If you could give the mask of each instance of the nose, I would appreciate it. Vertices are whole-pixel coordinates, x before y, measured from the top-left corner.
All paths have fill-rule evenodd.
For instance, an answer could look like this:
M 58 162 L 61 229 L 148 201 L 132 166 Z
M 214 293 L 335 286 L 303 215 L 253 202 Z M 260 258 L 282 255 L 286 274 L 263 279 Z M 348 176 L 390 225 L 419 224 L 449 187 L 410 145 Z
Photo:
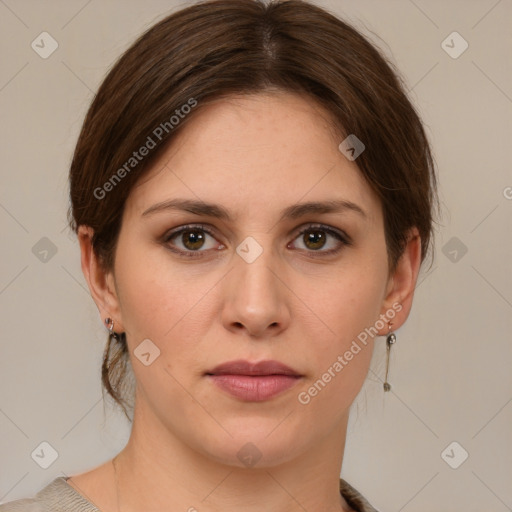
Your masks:
M 289 302 L 291 293 L 285 283 L 285 277 L 277 259 L 273 257 L 271 250 L 263 250 L 256 260 L 249 263 L 237 254 L 234 257 L 234 268 L 227 274 L 224 286 L 225 299 L 222 314 L 222 321 L 225 328 L 233 332 L 238 333 L 245 331 L 247 335 L 257 338 L 266 338 L 277 335 L 287 328 L 290 322 L 290 315 Z

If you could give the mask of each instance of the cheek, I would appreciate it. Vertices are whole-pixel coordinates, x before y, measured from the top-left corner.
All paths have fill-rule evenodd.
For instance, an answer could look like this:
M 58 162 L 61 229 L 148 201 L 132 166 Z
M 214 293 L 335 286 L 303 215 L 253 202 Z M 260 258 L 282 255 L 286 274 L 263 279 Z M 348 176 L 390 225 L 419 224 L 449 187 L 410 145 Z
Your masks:
M 368 328 L 374 326 L 379 317 L 385 286 L 385 275 L 377 266 L 371 267 L 362 266 L 358 268 L 354 266 L 349 271 L 343 270 L 321 276 L 316 276 L 314 288 L 311 287 L 311 280 L 306 278 L 301 279 L 302 289 L 296 289 L 298 295 L 305 298 L 306 308 L 313 312 L 308 315 L 318 330 L 318 342 L 325 347 L 340 350 Z
M 148 337 L 156 340 L 163 339 L 174 330 L 180 327 L 180 320 L 187 321 L 189 312 L 193 313 L 195 308 L 204 296 L 214 281 L 206 273 L 202 279 L 194 279 L 192 265 L 184 267 L 171 262 L 171 257 L 158 248 L 151 247 L 146 250 L 119 251 L 122 255 L 116 262 L 116 270 L 119 296 L 123 318 L 123 323 L 129 333 L 136 337 Z M 143 244 L 131 244 L 136 247 Z M 125 246 L 131 245 L 126 241 Z
M 368 268 L 352 272 L 348 275 L 341 275 L 319 283 L 314 292 L 308 294 L 308 303 L 316 314 L 309 316 L 311 323 L 302 325 L 305 338 L 310 347 L 305 346 L 313 373 L 301 390 L 306 393 L 298 403 L 313 402 L 316 413 L 330 415 L 329 408 L 336 404 L 336 414 L 341 414 L 351 403 L 359 391 L 366 377 L 373 352 L 373 342 L 379 317 L 383 291 L 385 284 L 385 274 L 376 266 L 373 271 Z
M 206 338 L 204 330 L 210 324 L 204 321 L 208 300 L 204 297 L 219 279 L 206 273 L 201 277 L 192 278 L 191 274 L 194 270 L 185 271 L 178 265 L 171 265 L 167 256 L 159 251 L 144 251 L 118 252 L 129 256 L 119 258 L 116 262 L 116 274 L 123 321 L 127 336 L 132 361 L 132 365 L 140 390 L 145 394 L 145 400 L 158 410 L 162 403 L 172 402 L 180 411 L 192 408 L 190 415 L 197 413 L 179 382 L 184 381 L 183 374 L 188 378 L 203 369 L 198 362 L 204 361 L 204 347 L 196 341 Z M 137 360 L 137 349 L 142 341 L 148 339 L 157 347 L 159 354 L 155 362 L 147 366 Z M 150 351 L 154 350 L 150 344 Z
M 137 355 L 136 349 L 143 340 L 148 339 L 159 349 L 158 367 L 167 369 L 170 374 L 189 378 L 193 375 L 202 374 L 213 350 L 207 343 L 213 338 L 209 332 L 213 322 L 218 321 L 218 306 L 221 302 L 221 297 L 218 293 L 221 278 L 224 272 L 199 272 L 193 263 L 189 265 L 180 265 L 170 262 L 171 258 L 163 251 L 157 250 L 138 251 L 132 251 L 127 258 L 120 257 L 116 264 L 116 271 L 123 322 L 126 331 L 131 354 Z M 151 383 L 147 381 L 154 372 L 146 373 L 135 359 L 133 367 L 136 373 L 139 366 L 141 371 L 139 376 L 146 385 Z M 167 374 L 161 376 L 165 380 L 169 378 Z

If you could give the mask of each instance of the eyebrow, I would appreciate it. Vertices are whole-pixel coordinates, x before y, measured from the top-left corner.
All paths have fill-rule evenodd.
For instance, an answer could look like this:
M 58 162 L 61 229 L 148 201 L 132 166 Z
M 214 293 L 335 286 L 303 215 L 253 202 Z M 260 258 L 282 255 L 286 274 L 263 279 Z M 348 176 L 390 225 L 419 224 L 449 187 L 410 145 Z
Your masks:
M 339 199 L 334 200 L 307 202 L 294 204 L 284 209 L 281 213 L 279 221 L 290 219 L 296 219 L 309 214 L 342 213 L 346 211 L 354 212 L 366 219 L 367 215 L 361 207 L 354 203 L 347 200 Z M 177 199 L 177 198 L 158 203 L 145 210 L 142 214 L 143 217 L 157 213 L 172 210 L 181 210 L 198 215 L 211 217 L 226 221 L 233 221 L 232 217 L 228 210 L 221 206 L 211 203 L 187 199 Z

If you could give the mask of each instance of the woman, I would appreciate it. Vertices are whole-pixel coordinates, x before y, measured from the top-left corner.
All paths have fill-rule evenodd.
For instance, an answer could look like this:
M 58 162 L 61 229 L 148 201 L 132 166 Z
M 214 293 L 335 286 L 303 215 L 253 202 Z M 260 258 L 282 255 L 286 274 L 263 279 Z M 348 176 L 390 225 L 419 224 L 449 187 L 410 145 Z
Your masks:
M 109 335 L 103 366 L 103 385 L 133 423 L 129 444 L 114 458 L 87 473 L 56 479 L 33 498 L 0 506 L 1 512 L 47 506 L 53 510 L 119 512 L 175 510 L 202 511 L 374 511 L 364 496 L 340 477 L 350 407 L 367 376 L 375 337 L 386 336 L 388 353 L 410 312 L 417 275 L 430 247 L 435 199 L 435 177 L 429 145 L 421 123 L 394 70 L 361 34 L 323 9 L 302 1 L 218 0 L 194 4 L 160 21 L 133 44 L 108 74 L 86 116 L 70 168 L 70 224 L 79 237 L 83 272 Z M 134 398 L 128 390 L 132 370 L 136 385 Z

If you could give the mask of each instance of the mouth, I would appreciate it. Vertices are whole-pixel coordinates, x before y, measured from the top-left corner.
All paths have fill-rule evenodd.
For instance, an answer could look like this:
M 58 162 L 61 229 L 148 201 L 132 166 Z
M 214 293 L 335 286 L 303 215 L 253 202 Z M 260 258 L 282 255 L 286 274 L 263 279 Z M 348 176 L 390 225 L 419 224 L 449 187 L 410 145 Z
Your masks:
M 271 360 L 254 363 L 242 360 L 237 360 L 221 364 L 204 374 L 221 389 L 230 395 L 243 401 L 258 402 L 268 400 L 280 394 L 294 386 L 304 376 L 292 368 L 278 361 Z

